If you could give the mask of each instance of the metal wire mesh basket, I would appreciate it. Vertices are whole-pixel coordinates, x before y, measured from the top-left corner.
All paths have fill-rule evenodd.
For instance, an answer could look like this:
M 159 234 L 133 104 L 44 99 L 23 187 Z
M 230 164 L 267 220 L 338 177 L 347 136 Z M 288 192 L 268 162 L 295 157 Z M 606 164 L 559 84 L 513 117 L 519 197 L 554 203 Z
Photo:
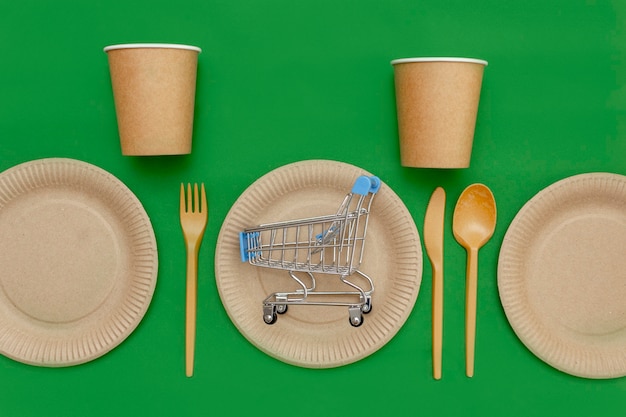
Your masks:
M 350 324 L 358 328 L 363 322 L 363 313 L 370 313 L 372 306 L 373 280 L 359 269 L 363 259 L 369 214 L 374 195 L 378 192 L 381 182 L 376 176 L 360 176 L 356 180 L 351 190 L 344 198 L 335 214 L 259 225 L 240 232 L 240 249 L 242 261 L 258 267 L 285 270 L 297 285 L 295 290 L 271 293 L 263 302 L 263 320 L 268 324 L 275 323 L 279 314 L 285 314 L 289 305 L 305 305 L 348 306 Z M 315 274 L 337 275 L 342 284 L 337 291 L 317 290 Z M 351 276 L 359 277 L 356 281 Z

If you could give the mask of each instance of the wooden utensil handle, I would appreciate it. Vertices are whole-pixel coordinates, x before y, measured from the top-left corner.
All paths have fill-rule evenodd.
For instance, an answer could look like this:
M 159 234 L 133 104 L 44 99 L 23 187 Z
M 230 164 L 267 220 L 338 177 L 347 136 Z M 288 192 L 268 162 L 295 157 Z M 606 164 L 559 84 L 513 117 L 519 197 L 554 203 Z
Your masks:
M 433 266 L 433 279 L 432 302 L 432 351 L 433 373 L 434 379 L 441 379 L 442 375 L 442 353 L 443 331 L 443 266 Z
M 197 262 L 198 248 L 190 245 L 187 249 L 187 265 L 186 288 L 186 316 L 185 347 L 186 369 L 186 376 L 189 377 L 193 376 L 195 347 L 196 325 L 197 295 Z
M 472 377 L 474 373 L 475 341 L 476 331 L 477 297 L 477 280 L 478 258 L 478 249 L 472 249 L 468 251 L 467 258 L 466 285 L 466 324 L 465 328 L 466 338 L 466 376 Z

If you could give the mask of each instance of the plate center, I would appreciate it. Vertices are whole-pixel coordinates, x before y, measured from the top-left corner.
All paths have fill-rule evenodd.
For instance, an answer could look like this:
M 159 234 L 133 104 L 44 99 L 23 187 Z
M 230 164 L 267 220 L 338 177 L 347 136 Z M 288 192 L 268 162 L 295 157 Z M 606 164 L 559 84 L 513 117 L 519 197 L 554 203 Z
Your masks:
M 536 300 L 540 301 L 539 309 L 544 311 L 549 317 L 571 330 L 586 335 L 609 335 L 623 331 L 626 325 L 626 284 L 626 225 L 614 216 L 604 216 L 601 212 L 596 214 L 582 215 L 565 222 L 551 233 L 540 249 L 539 261 L 536 265 L 535 278 Z
M 0 263 L 3 269 L 0 279 L 0 284 L 6 296 L 19 311 L 35 319 L 46 322 L 59 323 L 71 322 L 87 316 L 101 305 L 110 293 L 119 270 L 120 251 L 112 228 L 105 218 L 88 204 L 68 198 L 57 198 L 44 200 L 35 198 L 21 198 L 18 203 L 6 209 L 12 211 L 0 225 L 3 231 L 2 241 L 0 245 Z

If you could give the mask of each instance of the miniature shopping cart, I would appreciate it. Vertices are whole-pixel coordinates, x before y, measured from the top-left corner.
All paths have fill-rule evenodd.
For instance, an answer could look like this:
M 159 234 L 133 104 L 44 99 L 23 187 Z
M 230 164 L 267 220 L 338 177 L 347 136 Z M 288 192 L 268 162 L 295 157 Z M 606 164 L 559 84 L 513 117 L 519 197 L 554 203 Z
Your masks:
M 375 176 L 359 176 L 355 182 L 351 190 L 346 196 L 335 214 L 260 225 L 240 232 L 240 248 L 242 261 L 255 266 L 285 270 L 297 285 L 295 290 L 270 294 L 263 302 L 263 320 L 268 324 L 275 323 L 279 314 L 285 314 L 289 305 L 316 305 L 348 307 L 350 325 L 357 327 L 364 323 L 362 314 L 371 312 L 374 287 L 372 279 L 358 269 L 362 262 L 369 215 L 373 198 L 379 189 L 382 182 Z M 330 274 L 339 276 L 337 291 L 317 290 L 315 274 Z

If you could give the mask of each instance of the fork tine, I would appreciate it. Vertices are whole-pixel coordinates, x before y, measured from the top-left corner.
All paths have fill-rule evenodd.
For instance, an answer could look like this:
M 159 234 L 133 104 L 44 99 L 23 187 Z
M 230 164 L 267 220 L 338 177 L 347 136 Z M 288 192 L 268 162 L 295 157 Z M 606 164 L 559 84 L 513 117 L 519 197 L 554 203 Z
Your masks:
M 192 200 L 191 185 L 189 182 L 187 185 L 187 212 L 192 212 L 193 210 Z
M 193 212 L 195 213 L 199 213 L 200 207 L 200 201 L 198 189 L 198 184 L 196 183 L 194 183 L 194 192 L 193 196 L 194 200 L 194 208 Z
M 204 212 L 205 216 L 208 214 L 208 207 L 206 193 L 204 183 L 202 183 L 201 186 L 201 195 L 202 211 Z
M 184 213 L 186 212 L 185 199 L 185 192 L 184 185 L 185 184 L 181 183 L 180 188 L 180 213 Z

